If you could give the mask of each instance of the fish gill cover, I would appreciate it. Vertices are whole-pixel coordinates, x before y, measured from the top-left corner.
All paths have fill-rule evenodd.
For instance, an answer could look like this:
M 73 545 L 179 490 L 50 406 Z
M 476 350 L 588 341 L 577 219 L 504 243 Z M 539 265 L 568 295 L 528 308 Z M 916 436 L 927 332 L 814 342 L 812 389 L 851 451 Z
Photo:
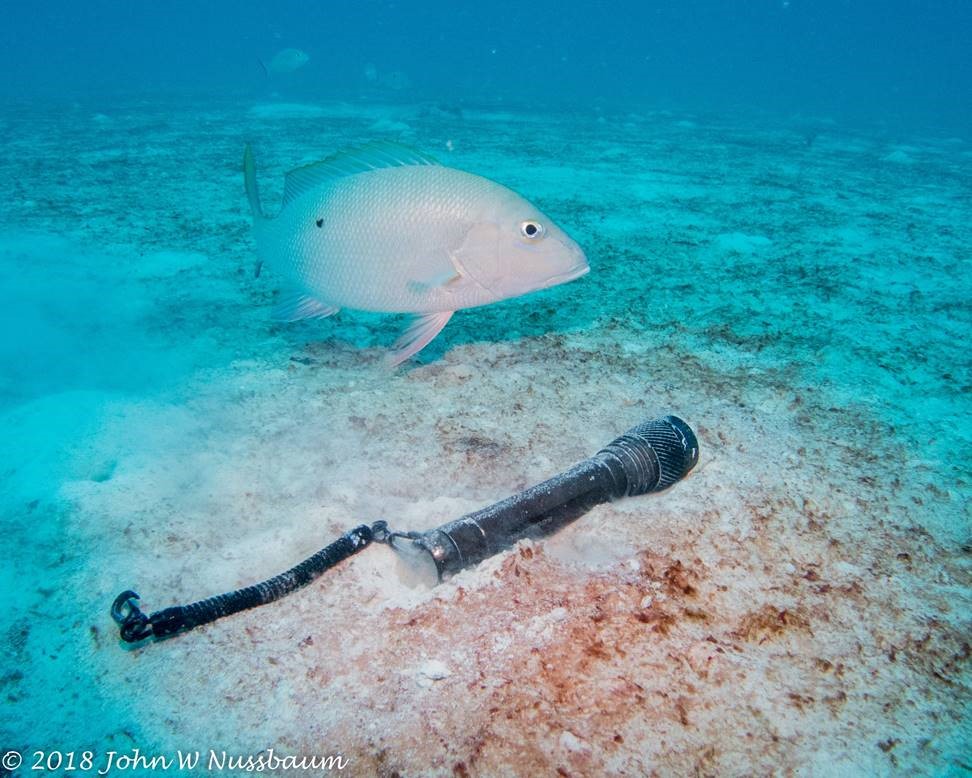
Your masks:
M 343 755 L 349 774 L 957 774 L 970 768 L 970 386 L 972 167 L 968 4 L 959 2 L 537 3 L 113 3 L 7 3 L 0 28 L 0 129 L 3 205 L 0 209 L 0 524 L 7 544 L 0 576 L 1 769 L 22 773 L 36 761 L 91 749 L 98 770 L 113 753 L 314 756 Z M 252 272 L 257 253 L 240 165 L 246 142 L 259 154 L 261 198 L 275 214 L 287 171 L 371 142 L 392 142 L 501 184 L 536 206 L 581 247 L 592 269 L 582 279 L 456 313 L 441 334 L 395 372 L 383 367 L 384 353 L 409 325 L 405 314 L 358 311 L 285 324 L 270 317 L 285 292 L 280 271 Z M 356 524 L 384 518 L 400 529 L 428 530 L 552 475 L 638 421 L 673 412 L 698 433 L 703 459 L 672 491 L 600 506 L 550 538 L 526 541 L 431 590 L 412 585 L 389 549 L 371 547 L 288 599 L 139 651 L 123 651 L 106 606 L 128 584 L 159 607 L 246 585 L 281 571 Z

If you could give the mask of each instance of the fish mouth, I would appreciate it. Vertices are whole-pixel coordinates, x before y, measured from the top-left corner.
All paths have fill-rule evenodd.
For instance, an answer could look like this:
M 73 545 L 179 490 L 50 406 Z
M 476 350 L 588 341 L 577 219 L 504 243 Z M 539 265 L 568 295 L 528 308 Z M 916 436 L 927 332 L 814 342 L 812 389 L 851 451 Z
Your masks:
M 552 276 L 545 283 L 543 288 L 547 288 L 553 286 L 569 282 L 585 275 L 590 271 L 590 266 L 584 261 L 563 273 Z

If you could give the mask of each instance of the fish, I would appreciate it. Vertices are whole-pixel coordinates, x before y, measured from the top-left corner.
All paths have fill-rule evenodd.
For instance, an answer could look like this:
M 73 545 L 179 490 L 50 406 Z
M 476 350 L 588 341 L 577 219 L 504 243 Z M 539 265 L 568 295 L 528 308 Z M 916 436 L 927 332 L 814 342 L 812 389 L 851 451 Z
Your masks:
M 574 280 L 591 270 L 583 249 L 544 213 L 516 192 L 487 178 L 437 163 L 433 157 L 394 142 L 378 142 L 337 153 L 323 160 L 286 173 L 281 210 L 273 219 L 264 214 L 259 196 L 254 155 L 248 144 L 244 153 L 244 184 L 252 215 L 258 269 L 264 265 L 282 276 L 287 288 L 273 312 L 273 319 L 286 322 L 329 317 L 343 308 L 375 312 L 413 314 L 412 322 L 394 345 L 386 360 L 392 367 L 412 357 L 436 337 L 456 311 L 494 303 Z
M 300 49 L 290 48 L 286 48 L 276 53 L 268 62 L 264 62 L 261 58 L 260 63 L 267 75 L 293 72 L 307 64 L 310 58 L 308 54 Z
M 402 91 L 411 88 L 412 82 L 410 78 L 405 72 L 395 70 L 378 75 L 378 82 L 380 86 L 396 91 Z

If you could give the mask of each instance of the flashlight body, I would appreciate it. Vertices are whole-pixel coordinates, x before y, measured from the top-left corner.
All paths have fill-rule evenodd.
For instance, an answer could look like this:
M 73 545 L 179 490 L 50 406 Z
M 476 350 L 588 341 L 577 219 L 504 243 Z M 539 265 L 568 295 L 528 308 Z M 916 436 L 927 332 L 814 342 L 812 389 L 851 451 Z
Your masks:
M 698 461 L 698 445 L 695 435 L 685 422 L 672 416 L 643 423 L 618 438 L 594 456 L 579 463 L 562 473 L 507 499 L 469 514 L 421 535 L 414 543 L 432 556 L 440 581 L 464 568 L 477 564 L 529 534 L 547 534 L 582 515 L 599 503 L 618 498 L 663 490 L 685 476 Z

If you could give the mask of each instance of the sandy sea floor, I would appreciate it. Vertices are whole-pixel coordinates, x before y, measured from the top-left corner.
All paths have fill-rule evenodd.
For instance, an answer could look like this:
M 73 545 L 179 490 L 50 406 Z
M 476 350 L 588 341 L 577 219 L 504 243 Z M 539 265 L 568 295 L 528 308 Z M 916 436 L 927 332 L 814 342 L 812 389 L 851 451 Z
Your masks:
M 670 112 L 551 114 L 428 105 L 136 102 L 11 109 L 1 115 L 0 310 L 0 527 L 8 549 L 0 573 L 0 748 L 170 754 L 178 750 L 345 756 L 352 775 L 960 775 L 972 770 L 970 716 L 972 391 L 972 139 L 796 118 Z M 345 311 L 329 320 L 279 326 L 269 320 L 279 278 L 252 275 L 253 252 L 240 170 L 243 142 L 255 144 L 265 204 L 274 211 L 285 170 L 374 137 L 402 140 L 458 167 L 495 178 L 529 197 L 585 246 L 593 271 L 580 281 L 501 304 L 459 313 L 420 358 L 389 374 L 381 360 L 406 318 Z M 401 530 L 433 527 L 563 470 L 646 417 L 681 414 L 698 432 L 703 454 L 695 473 L 666 493 L 600 506 L 555 536 L 522 544 L 432 590 L 407 586 L 391 550 L 377 545 L 286 600 L 135 651 L 123 649 L 107 610 L 116 593 L 133 586 L 149 611 L 242 586 L 286 569 L 354 525 L 384 518 Z

